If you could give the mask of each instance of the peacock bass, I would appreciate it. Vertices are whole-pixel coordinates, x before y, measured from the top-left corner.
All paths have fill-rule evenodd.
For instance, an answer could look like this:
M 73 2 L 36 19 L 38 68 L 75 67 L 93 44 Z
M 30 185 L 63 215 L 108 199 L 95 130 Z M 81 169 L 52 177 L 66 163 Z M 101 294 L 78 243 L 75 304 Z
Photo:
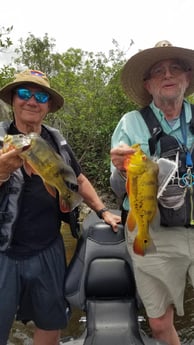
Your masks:
M 124 166 L 126 170 L 127 174 L 126 189 L 129 200 L 130 206 L 130 210 L 128 214 L 127 221 L 128 230 L 133 231 L 137 225 L 137 234 L 134 241 L 133 246 L 134 252 L 138 255 L 144 256 L 148 252 L 155 252 L 156 249 L 152 240 L 149 233 L 149 224 L 153 219 L 156 213 L 157 209 L 158 170 L 159 172 L 158 164 L 146 156 L 144 152 L 141 150 L 141 146 L 139 144 L 135 144 L 131 147 L 136 151 L 128 157 L 125 161 Z
M 40 176 L 48 192 L 54 197 L 56 197 L 56 190 L 59 194 L 59 202 L 61 211 L 65 213 L 71 211 L 82 202 L 82 198 L 78 192 L 77 178 L 72 168 L 64 162 L 61 156 L 55 152 L 55 151 L 41 136 L 36 133 L 31 133 L 26 135 L 22 134 L 14 135 L 6 135 L 3 140 L 3 145 L 2 152 L 5 153 L 13 149 L 22 149 L 19 155 L 23 160 L 23 165 L 27 175 L 36 174 Z

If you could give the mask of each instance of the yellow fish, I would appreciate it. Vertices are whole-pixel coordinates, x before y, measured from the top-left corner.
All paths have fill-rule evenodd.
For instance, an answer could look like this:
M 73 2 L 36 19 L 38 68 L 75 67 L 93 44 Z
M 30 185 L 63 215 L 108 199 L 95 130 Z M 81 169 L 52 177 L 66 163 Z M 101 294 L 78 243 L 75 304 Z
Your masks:
M 30 177 L 32 173 L 40 176 L 48 192 L 55 198 L 58 190 L 60 207 L 61 211 L 65 213 L 72 211 L 75 207 L 79 205 L 82 199 L 78 192 L 77 178 L 72 168 L 64 162 L 61 156 L 55 152 L 55 151 L 41 136 L 36 133 L 31 133 L 27 135 L 20 134 L 16 135 L 6 135 L 3 140 L 3 146 L 2 150 L 4 153 L 14 149 L 23 149 L 19 155 L 23 160 L 23 165 L 26 172 Z
M 135 144 L 131 147 L 135 150 L 134 154 L 130 155 L 126 160 L 124 165 L 127 173 L 126 189 L 128 196 L 130 205 L 130 209 L 127 220 L 128 230 L 133 231 L 137 225 L 137 234 L 133 244 L 133 249 L 136 254 L 144 256 L 148 252 L 155 252 L 156 249 L 152 240 L 149 233 L 149 225 L 156 213 L 157 209 L 157 190 L 158 188 L 157 183 L 158 169 L 158 164 L 152 160 L 148 158 L 142 150 L 140 144 Z

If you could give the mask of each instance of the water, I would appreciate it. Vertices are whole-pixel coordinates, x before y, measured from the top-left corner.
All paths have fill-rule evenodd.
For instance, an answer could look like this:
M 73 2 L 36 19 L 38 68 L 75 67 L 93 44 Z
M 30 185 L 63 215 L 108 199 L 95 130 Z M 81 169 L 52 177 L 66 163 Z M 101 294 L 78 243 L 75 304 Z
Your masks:
M 175 321 L 175 325 L 181 340 L 182 345 L 194 345 L 194 290 L 188 282 L 186 289 L 185 298 L 184 308 L 185 307 L 185 317 L 176 317 Z M 33 322 L 25 326 L 19 322 L 14 322 L 11 332 L 8 345 L 32 345 L 32 340 L 34 328 Z M 71 336 L 77 337 L 80 336 L 84 329 L 84 325 L 79 322 L 80 318 L 85 314 L 78 309 L 73 309 L 72 316 L 68 326 L 65 330 L 62 330 L 62 337 Z M 76 245 L 76 241 L 71 235 L 69 229 L 65 228 L 62 230 L 64 238 L 66 244 L 67 254 L 67 260 L 69 261 L 74 251 Z M 146 321 L 141 323 L 143 329 L 150 335 L 150 332 Z M 143 309 L 140 314 L 145 317 Z

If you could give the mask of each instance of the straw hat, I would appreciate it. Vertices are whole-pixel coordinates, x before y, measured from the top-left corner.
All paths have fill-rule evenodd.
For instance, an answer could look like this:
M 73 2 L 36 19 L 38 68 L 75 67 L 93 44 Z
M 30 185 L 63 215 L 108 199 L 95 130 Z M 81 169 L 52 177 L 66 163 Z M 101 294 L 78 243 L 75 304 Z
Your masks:
M 51 98 L 51 105 L 50 112 L 54 113 L 62 107 L 64 103 L 64 100 L 62 96 L 56 91 L 52 88 L 51 89 L 49 81 L 47 77 L 43 72 L 35 70 L 28 69 L 24 71 L 15 75 L 15 79 L 10 83 L 1 88 L 0 93 L 0 99 L 1 99 L 5 102 L 11 105 L 12 103 L 12 99 L 13 91 L 17 86 L 21 85 L 30 84 L 34 84 L 37 86 L 41 86 L 41 88 L 50 94 Z
M 170 59 L 178 59 L 184 62 L 188 66 L 192 73 L 190 84 L 186 91 L 185 96 L 191 95 L 194 91 L 194 50 L 187 49 L 179 47 L 174 47 L 170 42 L 165 40 L 159 42 L 152 48 L 140 51 L 129 59 L 125 65 L 122 71 L 121 78 L 121 82 L 124 90 L 131 100 L 143 107 L 148 105 L 152 100 L 151 95 L 145 90 L 144 85 L 144 78 L 152 66 L 159 62 L 163 60 Z

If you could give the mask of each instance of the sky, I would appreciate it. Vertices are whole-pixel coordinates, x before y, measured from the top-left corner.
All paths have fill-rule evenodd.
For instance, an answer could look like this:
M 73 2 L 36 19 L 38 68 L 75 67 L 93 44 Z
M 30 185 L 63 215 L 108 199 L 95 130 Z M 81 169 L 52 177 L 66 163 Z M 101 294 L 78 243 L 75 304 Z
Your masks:
M 130 57 L 141 49 L 153 47 L 157 42 L 164 39 L 169 41 L 174 45 L 194 49 L 194 1 L 192 0 L 86 0 L 57 0 L 51 1 L 47 0 L 36 0 L 30 1 L 24 0 L 10 1 L 6 0 L 1 2 L 0 17 L 1 27 L 9 27 L 13 24 L 13 29 L 10 37 L 15 45 L 19 45 L 19 38 L 25 39 L 31 34 L 40 39 L 47 33 L 49 38 L 54 38 L 56 46 L 55 48 L 56 52 L 62 53 L 71 48 L 79 48 L 86 51 L 107 53 L 110 50 L 114 48 L 113 39 L 117 41 L 121 49 L 126 52 L 126 56 Z M 0 63 L 7 61 L 8 57 L 7 55 L 0 53 Z M 134 43 L 130 46 L 131 39 Z

